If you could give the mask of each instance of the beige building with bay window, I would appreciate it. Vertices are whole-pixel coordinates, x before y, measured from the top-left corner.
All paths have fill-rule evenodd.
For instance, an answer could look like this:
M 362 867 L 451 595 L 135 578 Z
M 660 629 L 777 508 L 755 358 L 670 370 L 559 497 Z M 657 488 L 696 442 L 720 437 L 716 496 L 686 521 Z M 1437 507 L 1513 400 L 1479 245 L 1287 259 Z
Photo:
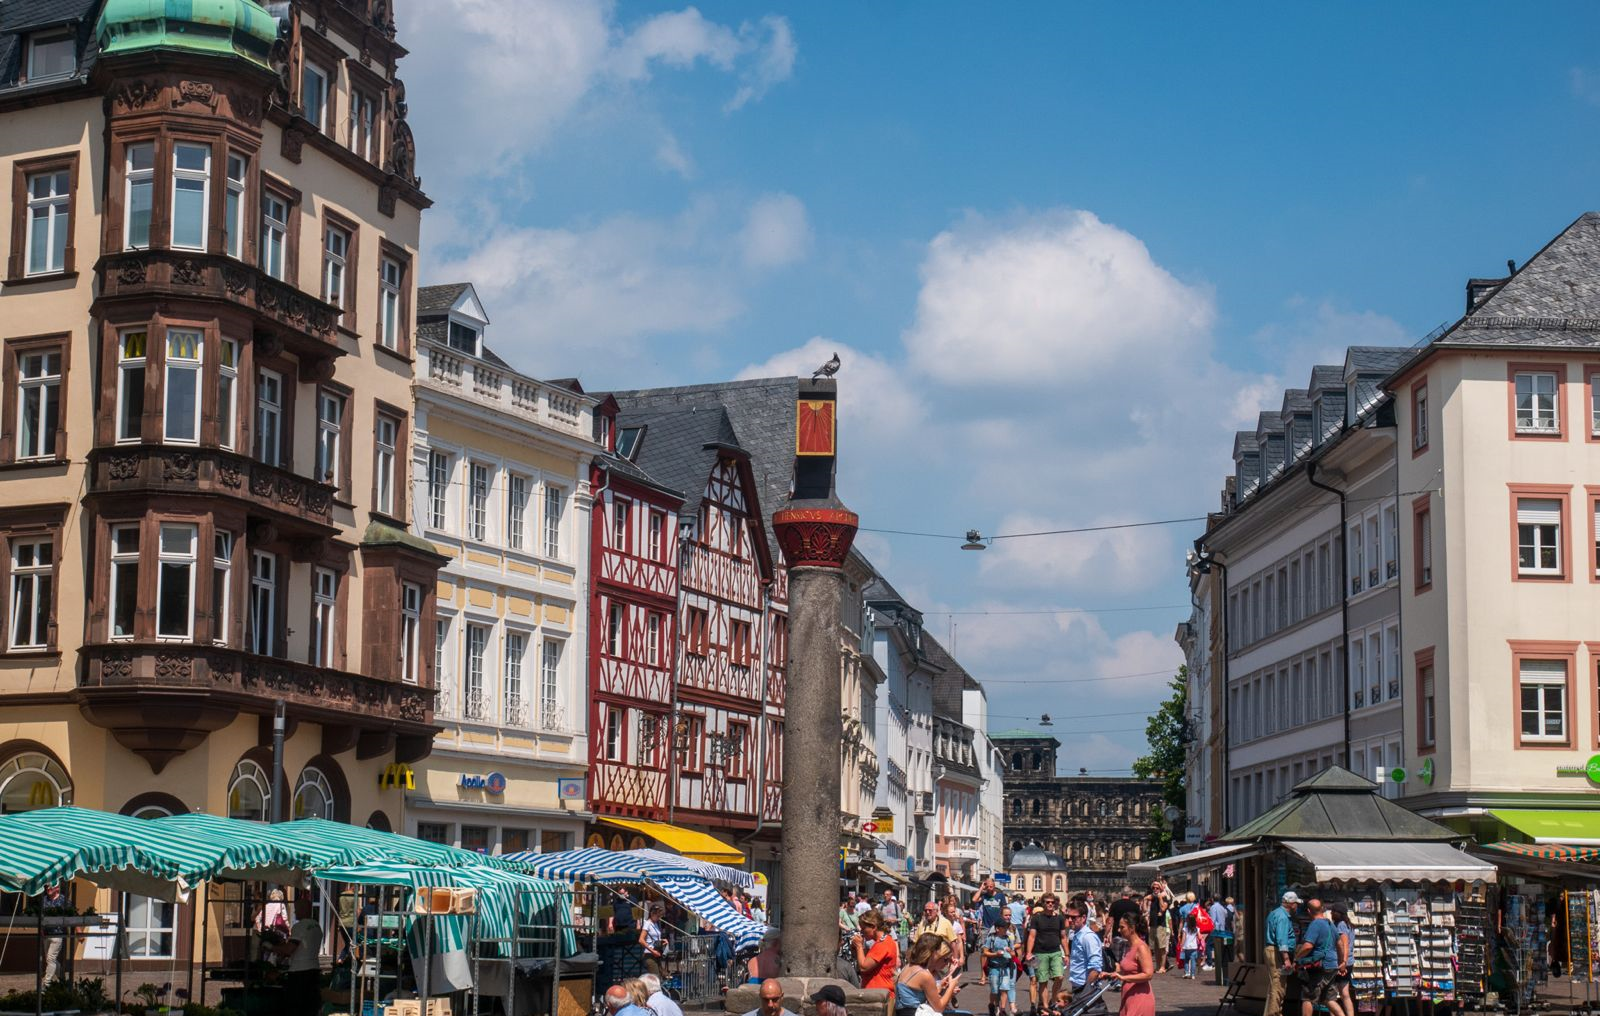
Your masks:
M 7 0 L 0 16 L 0 264 L 0 582 L 5 630 L 0 649 L 0 813 L 62 802 L 126 813 L 201 811 L 250 818 L 317 816 L 398 829 L 402 799 L 380 779 L 432 750 L 435 574 L 446 559 L 409 532 L 413 274 L 425 197 L 419 189 L 389 4 L 370 0 L 274 3 L 272 12 L 247 0 L 164 6 L 129 0 Z M 187 911 L 144 905 L 144 959 L 189 956 L 194 946 Z M 272 791 L 274 704 L 287 716 L 282 790 Z
M 545 382 L 520 374 L 493 353 L 487 343 L 489 318 L 470 283 L 422 287 L 418 293 L 414 441 L 409 470 L 417 501 L 412 530 L 450 559 L 438 578 L 435 630 L 438 734 L 431 757 L 417 767 L 415 790 L 407 792 L 404 833 L 487 853 L 566 849 L 578 845 L 588 813 L 584 788 L 588 760 L 586 695 L 587 607 L 591 521 L 590 463 L 601 450 L 595 431 L 595 400 L 573 381 Z

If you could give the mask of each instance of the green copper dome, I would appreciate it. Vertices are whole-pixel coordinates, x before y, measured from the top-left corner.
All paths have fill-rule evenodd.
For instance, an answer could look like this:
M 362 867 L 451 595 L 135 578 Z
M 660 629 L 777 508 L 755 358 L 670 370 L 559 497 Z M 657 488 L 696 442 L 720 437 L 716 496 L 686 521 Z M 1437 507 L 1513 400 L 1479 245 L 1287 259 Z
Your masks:
M 278 35 L 277 21 L 253 0 L 108 0 L 95 30 L 103 56 L 108 56 L 157 49 L 242 58 L 270 70 L 269 53 Z

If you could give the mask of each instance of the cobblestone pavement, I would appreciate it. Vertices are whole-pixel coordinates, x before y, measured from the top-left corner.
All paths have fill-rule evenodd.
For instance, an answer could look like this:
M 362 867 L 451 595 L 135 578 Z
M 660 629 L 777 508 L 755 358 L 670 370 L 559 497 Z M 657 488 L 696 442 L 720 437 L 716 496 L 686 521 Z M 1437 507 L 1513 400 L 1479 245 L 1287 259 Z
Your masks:
M 1159 974 L 1152 982 L 1157 1012 L 1180 1014 L 1184 1016 L 1213 1016 L 1224 988 L 1213 984 L 1214 971 L 1204 971 L 1200 980 L 1186 980 L 1178 973 Z M 958 998 L 959 1007 L 978 1016 L 986 1016 L 988 1009 L 988 988 L 979 983 L 975 962 L 968 973 Z M 1017 992 L 1020 1012 L 1026 1013 L 1028 1005 L 1027 982 L 1026 978 L 1019 981 Z M 1103 999 L 1108 1011 L 1115 1014 L 1118 1003 L 1118 993 L 1110 990 Z

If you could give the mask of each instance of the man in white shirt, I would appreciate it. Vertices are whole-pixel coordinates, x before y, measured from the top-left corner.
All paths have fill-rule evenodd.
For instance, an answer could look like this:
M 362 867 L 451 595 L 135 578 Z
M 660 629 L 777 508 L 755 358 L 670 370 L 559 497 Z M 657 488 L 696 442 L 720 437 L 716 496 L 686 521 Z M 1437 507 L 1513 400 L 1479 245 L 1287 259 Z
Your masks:
M 309 892 L 303 890 L 296 893 L 294 904 L 295 923 L 290 928 L 287 941 L 276 947 L 280 954 L 288 957 L 286 980 L 287 1012 L 290 1016 L 316 1016 L 321 1012 L 322 1004 L 320 988 L 321 969 L 320 954 L 323 938 L 322 930 L 313 916 L 312 898 Z
M 656 974 L 646 973 L 639 978 L 649 992 L 649 1006 L 655 1012 L 656 1016 L 684 1016 L 683 1010 L 675 1001 L 662 990 L 661 980 Z

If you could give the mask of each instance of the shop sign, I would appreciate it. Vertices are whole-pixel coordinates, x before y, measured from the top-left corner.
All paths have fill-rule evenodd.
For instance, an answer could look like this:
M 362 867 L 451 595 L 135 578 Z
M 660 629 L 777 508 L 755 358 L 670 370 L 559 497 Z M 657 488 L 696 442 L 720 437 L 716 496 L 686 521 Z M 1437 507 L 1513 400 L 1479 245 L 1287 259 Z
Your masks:
M 576 800 L 581 801 L 585 799 L 585 778 L 558 778 L 557 782 L 558 788 L 558 800 Z
M 499 772 L 491 772 L 487 774 L 463 774 L 460 778 L 460 786 L 464 788 L 485 790 L 489 795 L 500 795 L 504 793 L 507 787 L 507 778 Z
M 992 875 L 993 880 L 998 884 L 1003 885 L 1009 885 L 1012 881 L 1012 875 L 1002 872 L 997 872 Z
M 863 833 L 870 834 L 878 833 L 880 827 L 876 822 L 868 821 L 862 824 L 861 828 Z
M 1431 786 L 1433 782 L 1434 774 L 1434 762 L 1432 758 L 1428 758 L 1423 760 L 1418 772 L 1419 779 L 1426 785 Z
M 883 834 L 891 834 L 895 832 L 895 818 L 891 815 L 889 816 L 875 816 L 869 824 L 875 827 L 871 829 L 865 831 Z

